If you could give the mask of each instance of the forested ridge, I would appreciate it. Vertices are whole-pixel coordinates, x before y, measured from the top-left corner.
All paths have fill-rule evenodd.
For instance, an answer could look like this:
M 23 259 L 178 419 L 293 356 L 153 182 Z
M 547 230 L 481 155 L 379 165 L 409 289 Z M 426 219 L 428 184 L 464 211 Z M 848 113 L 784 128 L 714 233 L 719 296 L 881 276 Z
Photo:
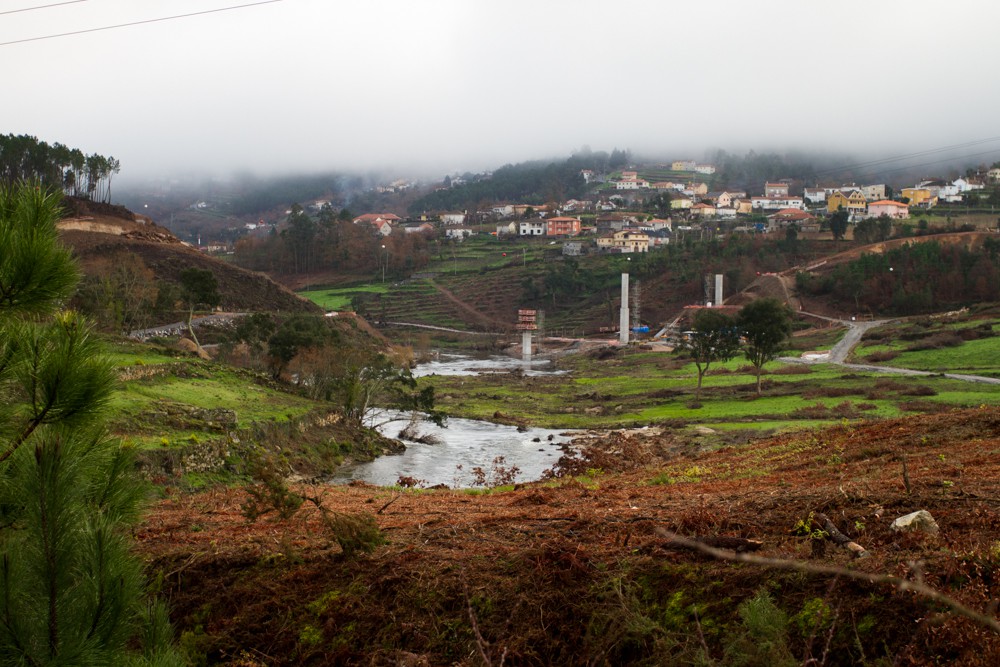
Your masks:
M 32 136 L 8 134 L 0 136 L 0 183 L 10 185 L 18 181 L 33 182 L 61 190 L 65 194 L 110 203 L 112 177 L 120 172 L 120 161 L 113 157 L 106 157 L 95 153 L 88 155 L 81 150 L 56 142 L 51 145 Z

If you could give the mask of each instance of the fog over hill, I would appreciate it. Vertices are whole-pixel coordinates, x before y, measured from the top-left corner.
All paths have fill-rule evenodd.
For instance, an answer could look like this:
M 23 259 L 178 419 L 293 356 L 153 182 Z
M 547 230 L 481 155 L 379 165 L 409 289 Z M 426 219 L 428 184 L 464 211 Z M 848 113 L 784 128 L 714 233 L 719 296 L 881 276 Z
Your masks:
M 131 2 L 108 0 L 53 4 L 8 11 L 0 28 L 0 47 L 7 60 L 31 66 L 5 68 L 5 91 L 19 103 L 4 107 L 1 129 L 60 141 L 121 159 L 124 180 L 199 171 L 210 175 L 384 169 L 415 176 L 492 169 L 506 163 L 564 155 L 583 146 L 630 148 L 638 154 L 703 159 L 706 146 L 726 146 L 735 151 L 839 150 L 857 156 L 900 154 L 992 137 L 999 98 L 982 74 L 995 57 L 991 2 L 968 0 L 945 12 L 927 0 L 882 3 L 707 0 L 696 7 L 640 0 L 623 9 L 598 2 L 410 2 L 387 0 L 350 5 L 312 0 Z M 833 15 L 863 17 L 863 27 L 848 31 L 830 26 Z M 74 69 L 84 55 L 93 66 L 85 76 Z M 993 150 L 984 160 L 1000 158 L 1000 146 Z

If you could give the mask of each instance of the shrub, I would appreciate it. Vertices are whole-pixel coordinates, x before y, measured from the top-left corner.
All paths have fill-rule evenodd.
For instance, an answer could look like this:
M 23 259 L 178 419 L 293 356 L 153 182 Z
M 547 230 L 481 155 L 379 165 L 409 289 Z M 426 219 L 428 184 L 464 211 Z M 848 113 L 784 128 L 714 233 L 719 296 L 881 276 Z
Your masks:
M 907 351 L 914 351 L 931 350 L 952 347 L 956 347 L 962 345 L 964 341 L 962 337 L 953 332 L 942 332 L 914 342 L 907 347 Z
M 935 396 L 938 392 L 933 388 L 923 385 L 914 385 L 898 392 L 903 396 Z
M 908 401 L 898 403 L 898 408 L 903 411 L 910 412 L 935 413 L 945 412 L 950 410 L 952 406 L 932 401 L 920 400 L 918 401 Z
M 894 350 L 886 350 L 872 353 L 864 357 L 863 360 L 869 363 L 881 363 L 890 361 L 898 357 L 900 353 Z

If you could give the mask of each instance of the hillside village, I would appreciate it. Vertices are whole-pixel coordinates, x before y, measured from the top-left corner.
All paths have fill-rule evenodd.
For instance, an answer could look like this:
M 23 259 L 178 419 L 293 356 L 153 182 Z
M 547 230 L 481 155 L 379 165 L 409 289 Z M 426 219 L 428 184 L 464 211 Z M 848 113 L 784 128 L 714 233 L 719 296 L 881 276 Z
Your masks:
M 653 167 L 636 166 L 607 174 L 582 169 L 580 175 L 591 188 L 592 197 L 543 204 L 495 203 L 479 210 L 430 212 L 406 218 L 387 212 L 368 212 L 353 218 L 355 224 L 371 225 L 383 238 L 397 232 L 440 235 L 457 242 L 474 234 L 490 234 L 499 238 L 544 238 L 564 241 L 563 253 L 570 256 L 589 252 L 642 253 L 671 242 L 681 232 L 738 233 L 816 233 L 830 230 L 829 219 L 840 210 L 846 212 L 849 224 L 871 219 L 906 221 L 915 213 L 950 205 L 977 206 L 986 189 L 1000 184 L 1000 167 L 952 180 L 928 179 L 895 191 L 884 183 L 849 184 L 794 188 L 792 178 L 760 183 L 757 193 L 731 189 L 711 190 L 709 183 L 716 170 L 714 165 L 682 160 Z M 461 187 L 462 179 L 447 180 L 448 187 Z M 653 180 L 668 173 L 675 177 L 670 180 Z

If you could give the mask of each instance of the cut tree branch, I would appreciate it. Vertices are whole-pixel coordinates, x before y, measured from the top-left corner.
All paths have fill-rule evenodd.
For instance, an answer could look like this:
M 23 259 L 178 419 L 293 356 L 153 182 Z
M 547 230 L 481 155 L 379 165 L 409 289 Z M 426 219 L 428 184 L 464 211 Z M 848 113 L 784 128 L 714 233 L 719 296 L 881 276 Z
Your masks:
M 696 541 L 688 539 L 661 528 L 655 530 L 662 536 L 674 542 L 686 544 L 689 548 L 699 551 L 719 560 L 737 561 L 777 569 L 824 575 L 841 576 L 874 584 L 887 584 L 903 592 L 908 591 L 943 604 L 957 614 L 974 621 L 1000 634 L 1000 620 L 976 611 L 954 599 L 921 582 L 911 581 L 890 575 L 873 574 L 829 565 L 819 565 L 797 561 L 765 557 L 711 547 Z

